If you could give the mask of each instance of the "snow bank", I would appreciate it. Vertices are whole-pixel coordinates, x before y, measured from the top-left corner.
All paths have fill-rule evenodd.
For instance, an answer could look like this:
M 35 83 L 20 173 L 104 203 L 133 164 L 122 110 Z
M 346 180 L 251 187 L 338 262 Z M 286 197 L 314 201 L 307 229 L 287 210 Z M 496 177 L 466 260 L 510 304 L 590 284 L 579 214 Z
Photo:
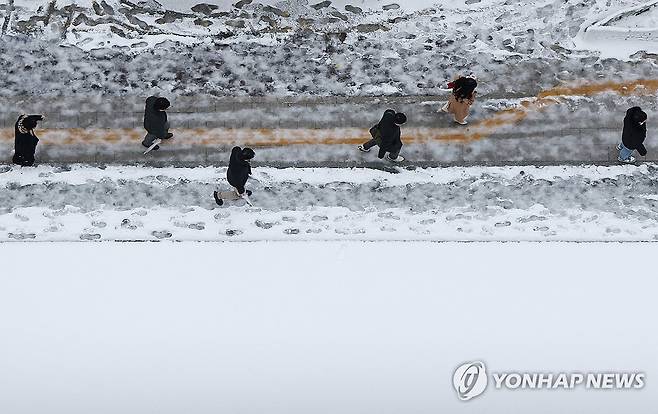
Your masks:
M 584 69 L 590 78 L 605 79 L 631 78 L 652 70 L 652 63 L 647 61 L 601 65 L 598 53 L 574 48 L 574 38 L 583 24 L 630 2 L 625 0 L 590 5 L 578 0 L 515 2 L 500 0 L 440 2 L 430 6 L 431 2 L 350 2 L 355 9 L 346 10 L 346 2 L 325 3 L 290 0 L 272 5 L 256 1 L 221 10 L 205 6 L 189 9 L 189 3 L 181 4 L 181 11 L 169 10 L 155 3 L 92 2 L 92 6 L 64 7 L 57 3 L 54 12 L 44 5 L 38 10 L 17 7 L 11 14 L 0 48 L 0 64 L 8 69 L 0 82 L 0 91 L 6 96 L 57 94 L 70 90 L 89 96 L 163 93 L 174 95 L 258 96 L 319 95 L 437 95 L 459 71 L 474 71 L 482 81 L 481 92 L 529 93 L 580 77 Z
M 658 1 L 654 0 L 619 10 L 600 20 L 584 26 L 576 40 L 577 47 L 599 50 L 603 57 L 610 57 L 620 59 L 626 59 L 637 52 L 642 51 L 652 53 L 658 52 Z
M 216 241 L 297 240 L 366 240 L 503 241 L 521 240 L 544 241 L 649 241 L 658 240 L 658 203 L 656 199 L 656 165 L 605 167 L 488 167 L 399 170 L 397 174 L 363 169 L 287 169 L 257 168 L 250 183 L 254 207 L 245 207 L 242 201 L 218 208 L 211 197 L 214 190 L 228 190 L 224 169 L 208 168 L 182 169 L 155 169 L 131 167 L 53 169 L 49 167 L 5 169 L 0 175 L 0 241 L 192 240 Z

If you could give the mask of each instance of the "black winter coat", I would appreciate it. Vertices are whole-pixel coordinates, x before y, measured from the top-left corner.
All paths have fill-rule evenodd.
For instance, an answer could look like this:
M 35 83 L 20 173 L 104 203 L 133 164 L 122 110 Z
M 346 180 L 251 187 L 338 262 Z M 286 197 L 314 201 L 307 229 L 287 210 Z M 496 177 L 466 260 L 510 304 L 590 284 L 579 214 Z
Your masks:
M 37 115 L 29 115 L 31 116 L 20 115 L 15 125 L 15 152 L 12 161 L 16 164 L 26 166 L 33 166 L 35 159 L 35 153 L 36 147 L 39 141 L 33 130 L 28 130 L 23 126 L 23 122 L 29 118 L 34 117 L 41 120 L 41 116 Z
M 249 161 L 242 159 L 242 149 L 236 145 L 232 150 L 227 173 L 227 179 L 230 184 L 237 189 L 239 194 L 243 194 L 245 191 L 245 185 L 251 173 L 251 167 Z
M 640 155 L 645 156 L 647 151 L 643 143 L 645 141 L 647 132 L 646 123 L 641 125 L 636 120 L 638 114 L 642 112 L 639 107 L 633 107 L 628 110 L 624 120 L 624 125 L 622 137 L 623 145 L 627 148 L 633 150 L 637 150 Z
M 384 115 L 378 125 L 379 130 L 381 134 L 380 154 L 379 158 L 383 158 L 383 153 L 399 150 L 402 146 L 400 127 L 395 122 L 395 116 L 396 112 L 390 109 L 385 111 Z
M 154 107 L 157 97 L 152 96 L 146 99 L 144 118 L 144 127 L 147 132 L 161 139 L 164 139 L 168 132 L 167 127 L 167 115 L 165 111 L 157 111 Z

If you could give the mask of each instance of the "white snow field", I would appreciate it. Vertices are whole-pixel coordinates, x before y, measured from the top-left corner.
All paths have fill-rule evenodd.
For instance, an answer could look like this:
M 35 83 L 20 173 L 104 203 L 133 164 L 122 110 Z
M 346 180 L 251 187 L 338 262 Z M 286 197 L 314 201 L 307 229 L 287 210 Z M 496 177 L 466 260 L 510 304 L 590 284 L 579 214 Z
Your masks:
M 658 374 L 658 337 L 655 328 L 657 280 L 650 270 L 639 268 L 656 253 L 651 244 L 462 244 L 337 242 L 333 243 L 193 243 L 138 244 L 18 243 L 1 244 L 2 270 L 0 274 L 0 411 L 4 414 L 166 414 L 195 413 L 291 414 L 508 413 L 654 414 L 657 400 L 654 380 Z M 496 390 L 492 380 L 484 394 L 468 402 L 459 402 L 451 380 L 457 365 L 482 359 L 490 372 L 645 372 L 647 384 L 643 390 Z
M 321 240 L 538 241 L 658 241 L 658 168 L 653 163 L 637 166 L 458 167 L 415 169 L 391 168 L 392 172 L 359 168 L 255 168 L 247 187 L 253 190 L 252 208 L 239 201 L 218 208 L 211 195 L 214 190 L 228 190 L 225 168 L 158 168 L 115 166 L 102 168 L 77 165 L 67 167 L 43 166 L 28 168 L 4 166 L 0 171 L 0 241 L 80 241 L 153 240 L 198 241 Z

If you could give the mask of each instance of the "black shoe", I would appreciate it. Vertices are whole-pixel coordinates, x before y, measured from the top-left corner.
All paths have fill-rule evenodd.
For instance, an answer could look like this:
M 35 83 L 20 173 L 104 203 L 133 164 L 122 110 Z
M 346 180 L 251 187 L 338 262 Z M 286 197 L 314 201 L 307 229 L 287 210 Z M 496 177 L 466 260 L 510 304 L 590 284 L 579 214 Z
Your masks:
M 173 138 L 174 134 L 173 136 L 173 133 L 168 133 L 162 138 L 165 139 L 169 139 Z
M 218 192 L 216 191 L 214 191 L 213 195 L 216 203 L 218 204 L 216 205 L 222 206 L 224 202 L 223 201 L 223 200 L 218 197 Z
M 252 191 L 250 190 L 246 190 L 246 192 L 247 196 L 251 196 L 252 195 Z

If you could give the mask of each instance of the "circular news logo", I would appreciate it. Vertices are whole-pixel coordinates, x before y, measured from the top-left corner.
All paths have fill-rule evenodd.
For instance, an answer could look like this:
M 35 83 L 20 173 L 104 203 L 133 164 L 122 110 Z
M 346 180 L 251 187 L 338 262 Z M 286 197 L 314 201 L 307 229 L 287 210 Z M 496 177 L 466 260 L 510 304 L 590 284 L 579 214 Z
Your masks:
M 474 362 L 469 362 L 462 365 L 457 368 L 453 376 L 453 384 L 460 400 L 467 401 L 482 394 L 487 387 L 488 381 L 485 364 L 479 361 Z

